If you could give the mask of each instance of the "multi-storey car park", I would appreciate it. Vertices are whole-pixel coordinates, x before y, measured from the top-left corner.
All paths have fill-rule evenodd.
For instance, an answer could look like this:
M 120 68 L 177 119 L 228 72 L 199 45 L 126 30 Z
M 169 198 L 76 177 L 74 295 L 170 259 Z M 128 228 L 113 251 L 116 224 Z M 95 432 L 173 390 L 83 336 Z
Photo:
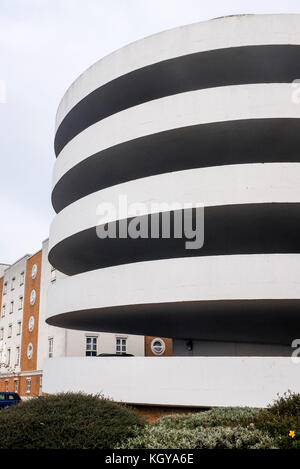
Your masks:
M 50 263 L 68 276 L 55 284 L 49 296 L 47 318 L 49 324 L 65 328 L 173 337 L 175 356 L 156 360 L 149 358 L 102 359 L 78 358 L 52 360 L 46 365 L 45 392 L 74 390 L 101 391 L 115 399 L 128 402 L 173 405 L 265 405 L 286 389 L 300 391 L 299 366 L 291 359 L 292 341 L 300 335 L 300 244 L 299 240 L 300 214 L 300 105 L 297 98 L 297 81 L 300 77 L 300 15 L 243 15 L 217 19 L 173 29 L 130 44 L 97 62 L 73 83 L 63 98 L 58 109 L 55 142 L 56 159 L 54 171 L 52 201 L 57 214 L 51 226 L 49 254 Z M 199 249 L 186 249 L 183 238 L 99 238 L 97 234 L 99 205 L 107 202 L 117 205 L 120 195 L 126 195 L 128 203 L 173 202 L 191 202 L 204 204 L 204 246 Z M 107 225 L 124 222 L 117 215 L 104 219 Z

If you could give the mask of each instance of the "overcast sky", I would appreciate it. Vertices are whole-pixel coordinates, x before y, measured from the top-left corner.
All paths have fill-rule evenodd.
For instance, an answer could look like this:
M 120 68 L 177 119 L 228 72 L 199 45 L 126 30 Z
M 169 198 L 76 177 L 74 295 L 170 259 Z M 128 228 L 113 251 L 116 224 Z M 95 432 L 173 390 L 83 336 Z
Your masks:
M 51 182 L 54 161 L 53 140 L 55 113 L 60 100 L 71 82 L 89 66 L 103 56 L 128 43 L 154 33 L 176 26 L 226 15 L 246 13 L 300 13 L 300 0 L 294 0 L 225 0 L 36 0 L 0 0 L 0 88 L 5 81 L 7 98 L 5 103 L 0 103 L 0 263 L 12 263 L 27 253 L 34 253 L 40 249 L 42 240 L 48 237 L 49 225 L 54 215 L 50 202 Z

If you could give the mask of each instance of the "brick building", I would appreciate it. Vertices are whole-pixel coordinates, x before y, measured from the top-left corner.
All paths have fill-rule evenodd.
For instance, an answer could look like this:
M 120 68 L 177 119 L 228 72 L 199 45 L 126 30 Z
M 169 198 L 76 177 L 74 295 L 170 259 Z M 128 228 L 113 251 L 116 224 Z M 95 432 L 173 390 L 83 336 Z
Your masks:
M 0 264 L 0 391 L 16 391 L 22 396 L 31 397 L 41 395 L 43 391 L 43 371 L 45 359 L 62 357 L 93 356 L 103 353 L 117 354 L 128 353 L 138 356 L 150 355 L 169 355 L 171 350 L 170 339 L 152 338 L 127 334 L 118 334 L 71 330 L 58 328 L 47 324 L 45 320 L 46 314 L 48 292 L 59 278 L 65 276 L 52 268 L 48 260 L 48 239 L 43 244 L 42 249 L 33 255 L 26 255 L 12 265 Z M 162 344 L 161 349 L 152 344 L 153 339 L 160 340 Z

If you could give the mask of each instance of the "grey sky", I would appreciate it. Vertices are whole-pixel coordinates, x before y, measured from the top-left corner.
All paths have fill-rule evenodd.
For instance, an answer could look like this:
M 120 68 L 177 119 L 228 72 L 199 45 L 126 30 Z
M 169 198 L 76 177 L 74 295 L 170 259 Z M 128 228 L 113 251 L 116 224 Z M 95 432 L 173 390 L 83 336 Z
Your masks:
M 300 13 L 300 0 L 294 0 L 243 0 L 101 0 L 0 0 L 0 80 L 5 80 L 7 92 L 7 102 L 0 105 L 0 167 L 1 175 L 0 198 L 0 262 L 12 263 L 27 253 L 33 253 L 40 249 L 42 240 L 48 237 L 49 225 L 54 215 L 50 202 L 52 170 L 54 162 L 53 139 L 55 113 L 60 100 L 67 88 L 76 77 L 95 61 L 114 50 L 142 37 L 176 26 L 226 15 L 245 13 Z

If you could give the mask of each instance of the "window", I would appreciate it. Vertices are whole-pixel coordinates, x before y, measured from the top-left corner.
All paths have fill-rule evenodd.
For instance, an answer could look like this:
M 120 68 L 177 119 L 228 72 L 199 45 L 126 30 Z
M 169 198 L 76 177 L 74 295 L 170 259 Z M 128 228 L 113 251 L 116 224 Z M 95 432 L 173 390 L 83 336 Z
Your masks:
M 21 325 L 22 325 L 21 321 L 18 321 L 17 326 L 17 335 L 20 335 L 21 333 Z
M 8 338 L 11 338 L 12 336 L 12 324 L 9 324 L 8 329 Z
M 35 279 L 37 274 L 37 266 L 35 263 L 32 268 L 32 272 L 31 273 L 32 279 Z
M 56 269 L 52 267 L 51 268 L 51 281 L 52 283 L 56 281 Z
M 11 349 L 9 349 L 11 348 L 7 349 L 7 365 L 10 366 L 11 360 Z
M 164 353 L 165 349 L 165 344 L 163 340 L 159 338 L 157 338 L 153 340 L 151 344 L 151 348 L 152 352 L 156 355 L 160 355 Z
M 53 357 L 53 350 L 54 340 L 53 338 L 49 338 L 48 341 L 48 357 L 51 358 Z
M 4 330 L 3 326 L 0 330 L 0 340 L 3 340 L 4 336 Z
M 34 290 L 32 290 L 30 296 L 30 304 L 33 305 L 34 305 L 36 298 L 36 291 Z
M 6 310 L 6 306 L 5 303 L 2 307 L 2 317 L 5 317 Z
M 18 347 L 20 346 L 16 347 L 16 366 L 19 366 L 20 362 L 20 347 Z
M 121 355 L 126 353 L 127 349 L 127 339 L 125 338 L 116 338 L 116 354 Z
M 9 381 L 7 380 L 5 380 L 5 391 L 8 392 L 8 387 Z
M 7 292 L 7 280 L 4 284 L 3 292 L 4 296 Z
M 29 331 L 32 332 L 34 328 L 35 320 L 34 321 L 34 316 L 32 316 L 29 318 L 28 327 Z
M 10 304 L 10 314 L 14 313 L 13 312 L 14 306 L 14 301 L 11 301 Z
M 33 347 L 32 343 L 29 343 L 27 347 L 27 355 L 28 359 L 31 359 L 33 355 Z
M 15 286 L 15 277 L 13 277 L 11 281 L 11 290 L 14 290 Z
M 23 307 L 23 296 L 20 296 L 19 299 L 19 309 L 20 311 Z
M 15 388 L 15 392 L 18 393 L 19 387 L 19 380 L 17 379 L 14 380 Z
M 20 285 L 21 287 L 24 283 L 24 277 L 25 279 L 24 274 L 24 272 L 21 272 L 20 277 Z
M 26 393 L 29 394 L 30 394 L 31 390 L 31 378 L 26 378 Z
M 96 356 L 97 354 L 97 337 L 86 337 L 86 356 Z

